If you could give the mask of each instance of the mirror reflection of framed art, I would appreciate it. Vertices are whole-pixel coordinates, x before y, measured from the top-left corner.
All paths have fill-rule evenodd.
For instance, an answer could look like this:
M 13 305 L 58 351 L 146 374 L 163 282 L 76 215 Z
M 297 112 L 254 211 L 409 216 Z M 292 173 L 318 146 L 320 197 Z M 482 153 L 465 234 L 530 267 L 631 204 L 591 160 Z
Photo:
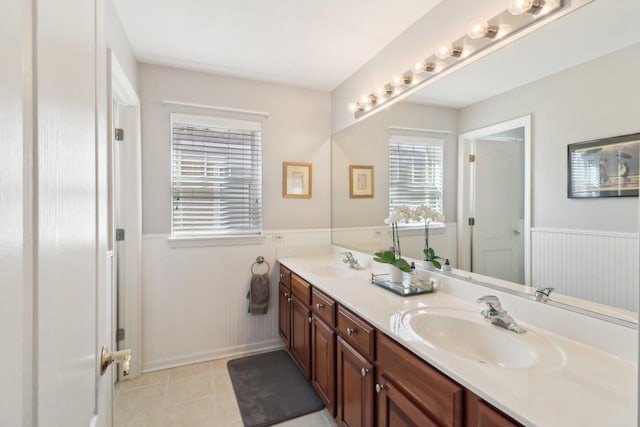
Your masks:
M 568 145 L 568 198 L 577 198 L 626 197 L 630 196 L 637 197 L 639 193 L 639 177 L 640 133 L 625 135 L 577 143 Z
M 374 194 L 374 166 L 354 165 L 349 165 L 349 192 L 350 198 L 372 198 Z

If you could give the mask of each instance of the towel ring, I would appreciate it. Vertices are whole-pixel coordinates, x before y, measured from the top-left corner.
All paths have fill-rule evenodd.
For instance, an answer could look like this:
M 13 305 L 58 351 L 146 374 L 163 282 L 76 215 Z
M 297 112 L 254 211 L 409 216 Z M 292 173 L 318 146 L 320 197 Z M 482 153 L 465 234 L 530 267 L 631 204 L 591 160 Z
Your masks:
M 254 272 L 254 268 L 258 265 L 266 264 L 267 266 L 267 272 L 264 274 L 269 274 L 270 270 L 270 264 L 265 260 L 263 256 L 259 256 L 255 259 L 257 260 L 252 264 L 251 269 L 251 273 L 253 274 L 257 274 Z

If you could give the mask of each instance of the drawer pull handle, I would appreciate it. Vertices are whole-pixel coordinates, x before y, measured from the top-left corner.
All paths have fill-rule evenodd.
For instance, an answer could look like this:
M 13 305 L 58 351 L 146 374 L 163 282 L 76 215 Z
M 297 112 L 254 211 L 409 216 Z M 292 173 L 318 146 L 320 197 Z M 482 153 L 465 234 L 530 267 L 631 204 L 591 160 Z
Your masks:
M 361 372 L 362 377 L 366 377 L 368 375 L 369 371 L 369 369 L 363 368 L 362 367 Z
M 280 277 L 281 279 L 284 278 L 284 273 L 280 273 Z
M 384 384 L 376 384 L 375 389 L 377 393 L 381 393 L 385 388 Z
M 322 309 L 326 306 L 325 305 L 321 303 L 317 303 L 316 306 L 316 308 L 321 309 Z
M 349 334 L 349 336 L 357 332 L 357 330 L 353 328 L 348 328 L 347 326 L 346 331 L 348 336 Z

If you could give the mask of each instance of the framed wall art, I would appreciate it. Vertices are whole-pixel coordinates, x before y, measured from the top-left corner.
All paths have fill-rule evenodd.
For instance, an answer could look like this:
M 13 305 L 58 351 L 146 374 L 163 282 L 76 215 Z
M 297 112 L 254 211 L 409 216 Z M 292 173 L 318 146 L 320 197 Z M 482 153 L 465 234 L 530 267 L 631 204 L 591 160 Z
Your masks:
M 374 166 L 357 165 L 349 165 L 349 192 L 350 198 L 372 198 L 374 195 Z
M 628 197 L 630 196 L 637 197 L 639 193 L 639 177 L 640 133 L 625 135 L 577 143 L 568 145 L 568 198 L 577 198 Z
M 285 161 L 283 164 L 283 197 L 288 198 L 311 198 L 312 194 L 312 163 L 289 162 Z

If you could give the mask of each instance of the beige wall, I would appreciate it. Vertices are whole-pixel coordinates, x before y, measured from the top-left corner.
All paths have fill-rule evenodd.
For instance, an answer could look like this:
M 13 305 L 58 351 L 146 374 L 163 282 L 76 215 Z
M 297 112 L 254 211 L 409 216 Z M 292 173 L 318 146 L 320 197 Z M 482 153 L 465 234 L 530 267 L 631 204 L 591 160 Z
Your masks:
M 458 114 L 458 131 L 462 133 L 525 115 L 532 114 L 532 227 L 542 227 L 627 232 L 638 232 L 638 198 L 567 199 L 567 144 L 626 134 L 640 131 L 638 119 L 640 115 L 640 44 L 616 52 L 460 110 Z
M 330 188 L 330 140 L 331 136 L 330 95 L 326 92 L 176 69 L 146 64 L 141 64 L 139 68 L 140 93 L 142 104 L 142 126 L 143 234 L 166 234 L 170 232 L 170 139 L 169 115 L 173 112 L 204 115 L 217 113 L 209 110 L 163 105 L 162 100 L 169 100 L 246 110 L 268 112 L 270 117 L 263 121 L 263 229 L 295 229 L 330 228 L 331 203 Z M 282 197 L 282 161 L 313 162 L 313 197 L 309 199 L 286 199 Z

